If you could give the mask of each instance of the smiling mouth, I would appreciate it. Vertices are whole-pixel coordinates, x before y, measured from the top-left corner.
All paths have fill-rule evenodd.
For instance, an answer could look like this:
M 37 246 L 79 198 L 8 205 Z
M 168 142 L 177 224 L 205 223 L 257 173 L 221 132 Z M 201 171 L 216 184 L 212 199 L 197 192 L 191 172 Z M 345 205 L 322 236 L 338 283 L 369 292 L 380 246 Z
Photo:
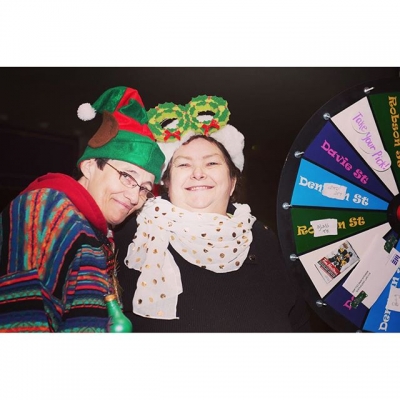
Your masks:
M 191 191 L 206 190 L 211 189 L 214 187 L 212 186 L 194 186 L 186 188 L 186 190 Z

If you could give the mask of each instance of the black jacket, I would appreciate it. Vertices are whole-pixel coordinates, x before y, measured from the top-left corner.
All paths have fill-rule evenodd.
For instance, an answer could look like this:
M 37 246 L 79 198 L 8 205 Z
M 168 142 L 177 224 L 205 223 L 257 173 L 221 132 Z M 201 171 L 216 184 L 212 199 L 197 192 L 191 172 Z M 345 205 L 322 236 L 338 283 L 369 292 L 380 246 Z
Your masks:
M 289 332 L 293 331 L 310 332 L 308 307 L 298 293 L 298 289 L 281 256 L 279 243 L 275 234 L 256 220 L 253 226 L 253 240 L 246 260 L 239 270 L 231 272 L 218 274 L 192 265 L 184 259 L 169 245 L 169 249 L 180 269 L 183 291 L 178 297 L 177 320 L 159 320 L 142 317 L 132 313 L 132 299 L 140 273 L 125 266 L 124 261 L 128 246 L 131 242 L 136 231 L 136 220 L 132 218 L 115 232 L 115 240 L 118 251 L 118 273 L 120 284 L 123 289 L 123 296 L 124 311 L 133 323 L 133 332 Z M 234 209 L 228 211 L 234 213 Z

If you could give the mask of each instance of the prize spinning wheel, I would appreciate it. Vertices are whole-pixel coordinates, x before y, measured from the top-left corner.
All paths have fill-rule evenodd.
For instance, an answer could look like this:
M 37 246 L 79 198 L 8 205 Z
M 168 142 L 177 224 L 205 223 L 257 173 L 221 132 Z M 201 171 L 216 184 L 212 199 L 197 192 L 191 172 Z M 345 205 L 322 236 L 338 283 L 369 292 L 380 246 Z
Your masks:
M 282 171 L 278 193 L 277 211 L 278 235 L 286 261 L 295 276 L 306 299 L 317 315 L 335 330 L 343 332 L 400 332 L 400 133 L 400 78 L 369 82 L 346 91 L 331 100 L 316 112 L 299 133 L 290 151 Z

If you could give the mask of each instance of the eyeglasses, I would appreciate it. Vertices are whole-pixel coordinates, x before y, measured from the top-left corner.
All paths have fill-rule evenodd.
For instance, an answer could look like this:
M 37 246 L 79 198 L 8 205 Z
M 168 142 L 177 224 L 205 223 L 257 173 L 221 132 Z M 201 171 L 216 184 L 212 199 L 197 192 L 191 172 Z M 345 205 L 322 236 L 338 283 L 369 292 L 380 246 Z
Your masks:
M 107 162 L 105 163 L 108 165 L 116 171 L 117 171 L 120 177 L 119 179 L 123 185 L 129 188 L 132 188 L 139 187 L 139 195 L 147 200 L 155 197 L 153 193 L 148 189 L 138 184 L 136 180 L 129 174 L 123 171 L 121 171 L 116 168 Z

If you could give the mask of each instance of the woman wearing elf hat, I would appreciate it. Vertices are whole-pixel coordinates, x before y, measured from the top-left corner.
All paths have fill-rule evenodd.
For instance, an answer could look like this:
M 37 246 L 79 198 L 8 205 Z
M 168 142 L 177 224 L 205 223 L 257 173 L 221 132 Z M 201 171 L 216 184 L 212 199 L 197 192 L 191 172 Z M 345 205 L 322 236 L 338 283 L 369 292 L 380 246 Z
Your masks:
M 147 125 L 147 115 L 137 90 L 125 87 L 118 87 L 107 90 L 91 107 L 88 103 L 78 108 L 78 116 L 85 120 L 92 119 L 97 112 L 103 114 L 103 121 L 77 163 L 82 175 L 77 179 L 58 173 L 50 173 L 39 178 L 32 183 L 1 212 L 0 251 L 0 332 L 98 332 L 113 331 L 114 321 L 110 321 L 106 299 L 118 298 L 114 247 L 110 228 L 121 223 L 151 197 L 153 184 L 159 182 L 161 169 L 165 158 Z
M 127 244 L 136 228 L 131 221 L 116 232 L 116 242 L 119 252 L 121 266 L 119 272 L 123 289 L 124 310 L 137 332 L 285 332 L 310 330 L 308 311 L 286 271 L 275 234 L 256 220 L 247 204 L 235 203 L 235 192 L 244 164 L 244 137 L 236 128 L 228 124 L 229 114 L 226 101 L 218 97 L 198 96 L 185 106 L 164 103 L 149 111 L 149 126 L 155 135 L 166 157 L 166 169 L 163 175 L 163 183 L 167 193 L 144 206 L 137 216 L 137 230 L 132 242 Z

